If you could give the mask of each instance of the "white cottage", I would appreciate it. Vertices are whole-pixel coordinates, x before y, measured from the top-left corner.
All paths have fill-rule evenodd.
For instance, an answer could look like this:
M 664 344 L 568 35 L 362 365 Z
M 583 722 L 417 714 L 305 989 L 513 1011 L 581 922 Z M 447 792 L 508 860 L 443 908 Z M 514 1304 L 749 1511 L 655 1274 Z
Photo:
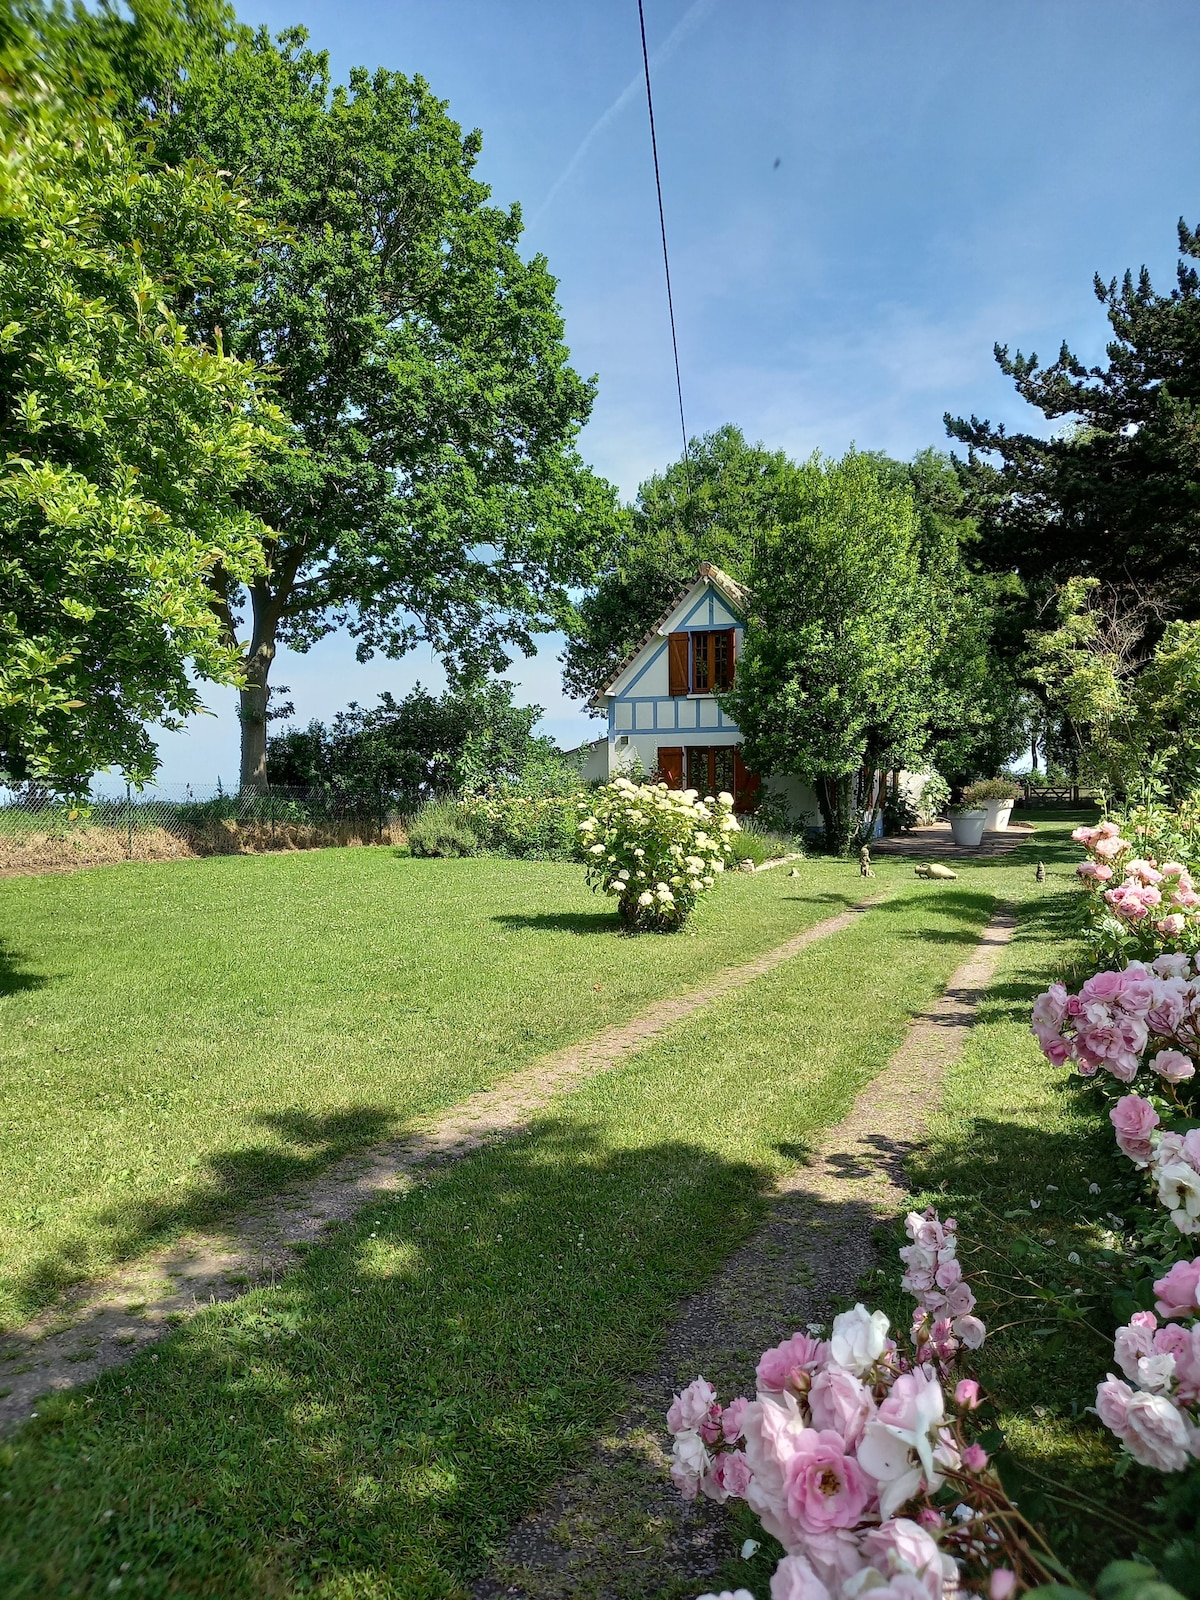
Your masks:
M 733 792 L 738 810 L 754 804 L 760 781 L 741 761 L 741 732 L 713 695 L 733 682 L 744 631 L 746 590 L 712 563 L 702 563 L 692 584 L 641 641 L 609 683 L 590 702 L 607 715 L 607 737 L 594 743 L 582 775 L 605 782 L 636 763 L 677 788 L 694 788 L 703 793 Z M 792 779 L 774 779 L 769 787 L 785 790 L 794 813 L 814 821 L 817 810 L 812 792 Z

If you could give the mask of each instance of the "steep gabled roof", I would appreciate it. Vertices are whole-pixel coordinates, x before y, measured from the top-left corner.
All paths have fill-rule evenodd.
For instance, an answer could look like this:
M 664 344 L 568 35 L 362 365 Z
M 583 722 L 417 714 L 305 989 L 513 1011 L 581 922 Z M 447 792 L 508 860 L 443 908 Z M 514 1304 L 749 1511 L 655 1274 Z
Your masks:
M 654 640 L 686 596 L 697 583 L 706 580 L 740 612 L 744 613 L 749 599 L 749 590 L 711 562 L 701 562 L 696 575 L 678 588 L 667 608 L 627 655 L 602 689 L 596 692 L 589 703 L 594 707 L 598 707 L 602 699 L 612 692 L 613 687 L 646 647 Z

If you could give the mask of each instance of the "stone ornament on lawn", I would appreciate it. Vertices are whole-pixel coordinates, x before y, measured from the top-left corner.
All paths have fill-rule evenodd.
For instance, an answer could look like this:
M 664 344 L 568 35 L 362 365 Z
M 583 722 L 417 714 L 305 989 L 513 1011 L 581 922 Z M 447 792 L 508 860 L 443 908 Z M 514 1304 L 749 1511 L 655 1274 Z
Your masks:
M 956 880 L 958 876 L 956 872 L 940 863 L 933 862 L 915 866 L 914 871 L 916 876 L 923 879 Z

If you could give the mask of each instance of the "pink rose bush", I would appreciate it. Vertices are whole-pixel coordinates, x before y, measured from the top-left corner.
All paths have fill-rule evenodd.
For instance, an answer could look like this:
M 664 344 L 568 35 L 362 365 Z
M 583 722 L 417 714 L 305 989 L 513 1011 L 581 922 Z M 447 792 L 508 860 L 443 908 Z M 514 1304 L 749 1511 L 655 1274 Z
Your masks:
M 850 1600 L 869 1591 L 873 1600 L 941 1600 L 995 1571 L 1013 1575 L 1010 1527 L 1015 1514 L 989 1467 L 987 1452 L 967 1436 L 967 1421 L 980 1404 L 979 1385 L 970 1377 L 951 1383 L 951 1367 L 966 1348 L 978 1348 L 986 1334 L 957 1257 L 957 1226 L 931 1209 L 907 1217 L 904 1287 L 917 1298 L 911 1355 L 898 1348 L 884 1313 L 858 1305 L 834 1319 L 828 1341 L 798 1332 L 761 1356 L 755 1400 L 739 1398 L 722 1407 L 707 1380 L 698 1378 L 674 1398 L 666 1420 L 673 1439 L 671 1477 L 685 1498 L 743 1499 L 787 1552 L 771 1580 L 771 1600 Z M 987 1522 L 987 1508 L 1005 1511 L 994 1528 Z
M 1096 827 L 1079 827 L 1070 836 L 1085 847 L 1089 858 L 1077 866 L 1076 873 L 1091 895 L 1095 941 L 1112 954 L 1124 953 L 1149 960 L 1166 949 L 1196 951 L 1200 946 L 1200 898 L 1187 865 L 1177 861 L 1160 862 L 1123 836 L 1120 824 L 1107 820 Z M 1142 833 L 1149 832 L 1142 817 Z
M 1072 1063 L 1082 1075 L 1090 1077 L 1103 1070 L 1122 1083 L 1131 1084 L 1144 1066 L 1160 1083 L 1176 1088 L 1193 1080 L 1200 1055 L 1200 975 L 1192 958 L 1180 951 L 1160 955 L 1151 962 L 1132 961 L 1122 970 L 1103 970 L 1088 978 L 1074 995 L 1061 983 L 1053 984 L 1034 1001 L 1031 1028 L 1045 1056 L 1057 1066 Z
M 1118 1329 L 1114 1341 L 1114 1362 L 1124 1376 L 1109 1374 L 1097 1389 L 1096 1410 L 1102 1422 L 1113 1432 L 1137 1462 L 1163 1472 L 1177 1472 L 1200 1460 L 1200 1257 L 1190 1262 L 1179 1261 L 1154 1285 L 1158 1315 L 1149 1311 L 1136 1313 L 1128 1324 Z

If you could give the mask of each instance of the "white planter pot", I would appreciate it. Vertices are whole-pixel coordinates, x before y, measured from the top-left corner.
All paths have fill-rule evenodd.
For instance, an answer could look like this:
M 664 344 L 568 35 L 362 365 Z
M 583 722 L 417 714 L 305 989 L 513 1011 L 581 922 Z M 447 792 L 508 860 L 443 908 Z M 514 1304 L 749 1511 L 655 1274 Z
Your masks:
M 988 812 L 984 807 L 967 812 L 951 814 L 949 819 L 955 845 L 962 848 L 976 848 L 981 844 L 984 830 L 988 817 Z
M 998 799 L 987 802 L 986 808 L 987 818 L 985 825 L 985 831 L 990 832 L 1007 831 L 1009 820 L 1014 803 L 1012 799 Z

